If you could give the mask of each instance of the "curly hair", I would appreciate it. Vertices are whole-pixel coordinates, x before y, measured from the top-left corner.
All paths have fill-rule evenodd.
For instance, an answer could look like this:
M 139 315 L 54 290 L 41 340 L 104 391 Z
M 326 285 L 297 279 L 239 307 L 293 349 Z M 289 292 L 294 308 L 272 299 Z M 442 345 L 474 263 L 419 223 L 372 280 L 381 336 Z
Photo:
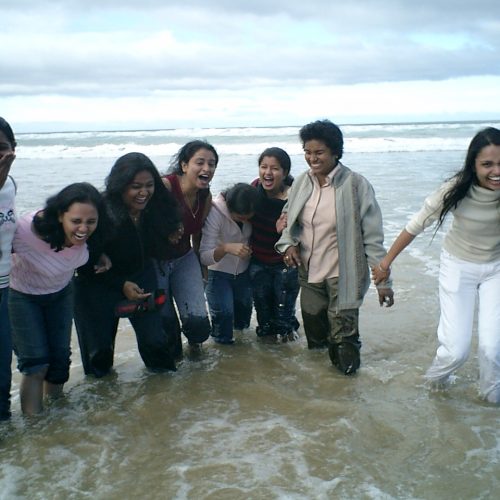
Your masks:
M 343 157 L 343 135 L 339 127 L 329 120 L 325 119 L 326 120 L 320 120 L 307 124 L 301 128 L 299 133 L 303 146 L 304 146 L 306 142 L 313 140 L 318 140 L 323 142 L 339 160 Z
M 100 216 L 102 212 L 102 199 L 100 194 L 94 186 L 86 182 L 79 182 L 68 185 L 55 195 L 48 198 L 44 208 L 36 214 L 33 220 L 33 225 L 37 234 L 57 252 L 62 250 L 65 245 L 65 233 L 62 224 L 59 219 L 61 214 L 67 212 L 74 203 L 83 203 L 93 205 Z

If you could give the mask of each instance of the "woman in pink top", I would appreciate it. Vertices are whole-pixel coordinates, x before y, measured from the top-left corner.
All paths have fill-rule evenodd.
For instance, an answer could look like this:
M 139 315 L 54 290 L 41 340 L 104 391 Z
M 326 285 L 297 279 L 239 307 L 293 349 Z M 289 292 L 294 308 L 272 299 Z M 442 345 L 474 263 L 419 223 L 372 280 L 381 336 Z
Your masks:
M 48 200 L 44 209 L 20 218 L 13 242 L 13 256 L 9 295 L 9 311 L 14 349 L 18 360 L 18 367 L 22 374 L 20 390 L 21 408 L 24 414 L 33 415 L 43 410 L 43 396 L 56 397 L 62 393 L 63 384 L 69 379 L 71 329 L 73 312 L 71 281 L 75 269 L 88 261 L 87 241 L 97 227 L 101 198 L 97 190 L 89 183 L 76 183 L 68 186 Z

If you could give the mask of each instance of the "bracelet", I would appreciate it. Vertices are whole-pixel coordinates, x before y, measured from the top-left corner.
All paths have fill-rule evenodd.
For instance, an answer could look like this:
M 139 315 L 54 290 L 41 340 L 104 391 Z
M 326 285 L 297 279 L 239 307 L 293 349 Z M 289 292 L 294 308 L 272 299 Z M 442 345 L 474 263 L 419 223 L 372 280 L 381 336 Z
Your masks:
M 381 272 L 386 273 L 389 271 L 390 267 L 386 269 L 384 269 L 379 263 L 378 267 Z

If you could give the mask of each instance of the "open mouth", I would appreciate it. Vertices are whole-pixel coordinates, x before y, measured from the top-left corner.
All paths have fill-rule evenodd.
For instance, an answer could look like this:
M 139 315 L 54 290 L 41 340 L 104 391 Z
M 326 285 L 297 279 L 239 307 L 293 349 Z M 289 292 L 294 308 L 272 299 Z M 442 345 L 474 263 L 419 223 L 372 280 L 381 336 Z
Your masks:
M 200 174 L 198 177 L 199 181 L 204 184 L 209 184 L 210 180 L 210 176 L 206 174 Z
M 78 242 L 82 242 L 86 241 L 88 237 L 88 233 L 73 233 L 73 238 Z
M 263 177 L 262 179 L 262 183 L 264 187 L 272 187 L 274 184 L 274 178 L 270 177 Z

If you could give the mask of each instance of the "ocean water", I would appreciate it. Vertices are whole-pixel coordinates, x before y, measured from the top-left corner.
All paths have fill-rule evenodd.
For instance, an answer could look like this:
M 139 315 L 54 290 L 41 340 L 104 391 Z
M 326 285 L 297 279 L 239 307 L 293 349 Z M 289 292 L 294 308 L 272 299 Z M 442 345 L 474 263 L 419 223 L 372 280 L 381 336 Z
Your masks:
M 345 378 L 332 369 L 326 353 L 307 351 L 303 335 L 297 343 L 270 344 L 257 341 L 253 325 L 249 332 L 236 334 L 236 346 L 219 346 L 208 341 L 201 359 L 185 358 L 175 373 L 153 374 L 145 370 L 138 355 L 134 337 L 126 321 L 120 323 L 114 374 L 100 381 L 83 377 L 77 344 L 73 338 L 73 363 L 65 397 L 53 403 L 42 417 L 29 422 L 19 415 L 19 375 L 14 372 L 12 422 L 0 425 L 0 499 L 90 498 L 261 499 L 392 499 L 497 498 L 500 491 L 500 435 L 497 406 L 482 403 L 477 394 L 477 354 L 475 346 L 466 365 L 458 371 L 451 389 L 445 392 L 429 392 L 421 379 L 435 352 L 438 314 L 437 283 L 438 259 L 442 234 L 427 230 L 393 264 L 396 304 L 392 309 L 379 308 L 375 291 L 370 290 L 361 309 L 362 367 L 355 377 Z M 18 209 L 21 213 L 42 206 L 46 198 L 71 181 L 86 180 L 101 188 L 115 158 L 133 150 L 148 154 L 162 172 L 166 170 L 171 157 L 186 141 L 199 137 L 213 143 L 221 157 L 211 188 L 214 194 L 238 181 L 252 181 L 257 175 L 257 156 L 268 146 L 282 146 L 292 156 L 292 175 L 306 170 L 296 127 L 257 128 L 183 129 L 150 131 L 19 134 L 17 156 L 12 172 L 18 184 Z M 471 137 L 480 129 L 490 125 L 500 127 L 500 122 L 342 125 L 345 138 L 344 164 L 366 176 L 374 186 L 383 212 L 387 244 L 391 243 L 423 199 L 461 166 Z

